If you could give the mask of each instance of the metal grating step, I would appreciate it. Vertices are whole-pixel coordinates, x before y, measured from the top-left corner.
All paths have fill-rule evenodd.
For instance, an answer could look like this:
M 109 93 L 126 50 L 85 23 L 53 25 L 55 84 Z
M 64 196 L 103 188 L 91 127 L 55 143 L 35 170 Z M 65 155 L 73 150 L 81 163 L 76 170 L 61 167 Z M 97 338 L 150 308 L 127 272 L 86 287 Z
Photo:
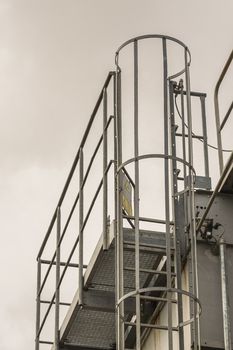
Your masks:
M 83 296 L 84 303 L 83 306 L 79 305 L 78 294 L 78 290 L 75 296 L 67 315 L 60 330 L 61 342 L 68 348 L 70 347 L 80 349 L 88 348 L 103 349 L 113 349 L 115 342 L 115 247 L 114 226 L 111 224 L 108 240 L 108 249 L 103 251 L 103 238 L 101 236 L 86 271 L 84 278 L 84 284 L 85 288 Z M 147 287 L 151 282 L 154 277 L 153 270 L 159 270 L 160 263 L 165 253 L 165 249 L 160 250 L 166 246 L 165 234 L 161 232 L 145 231 L 140 231 L 140 244 L 144 245 L 149 245 L 150 249 L 140 251 L 140 267 L 142 271 L 140 274 L 140 284 L 141 288 Z M 134 242 L 134 230 L 130 229 L 123 229 L 124 239 L 131 245 L 131 249 L 124 248 L 124 265 L 129 268 L 124 271 L 124 292 L 129 292 L 135 289 L 135 254 L 132 245 Z M 126 303 L 125 310 L 129 319 L 135 312 L 135 300 L 132 298 Z M 171 238 L 171 246 L 174 242 Z M 157 249 L 158 245 L 160 248 L 159 252 Z
M 76 315 L 66 339 L 65 338 L 65 343 L 70 344 L 74 344 L 78 346 L 93 347 L 97 349 L 111 349 L 115 341 L 115 315 L 114 313 L 90 310 L 81 309 Z

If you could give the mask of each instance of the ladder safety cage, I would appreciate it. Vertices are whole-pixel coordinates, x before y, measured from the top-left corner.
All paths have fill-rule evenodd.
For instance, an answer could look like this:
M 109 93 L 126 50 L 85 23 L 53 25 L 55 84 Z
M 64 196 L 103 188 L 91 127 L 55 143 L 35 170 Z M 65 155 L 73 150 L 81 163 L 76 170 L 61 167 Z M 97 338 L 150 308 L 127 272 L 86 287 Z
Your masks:
M 205 167 L 205 176 L 209 176 L 205 100 L 206 94 L 191 93 L 189 70 L 191 58 L 188 48 L 180 41 L 171 37 L 160 35 L 147 35 L 131 39 L 122 45 L 116 53 L 117 111 L 117 186 L 118 190 L 117 203 L 117 225 L 116 260 L 117 278 L 116 282 L 117 314 L 117 350 L 133 348 L 140 350 L 150 328 L 167 331 L 167 344 L 169 350 L 174 349 L 174 331 L 178 332 L 179 350 L 185 349 L 184 326 L 191 324 L 191 337 L 194 349 L 198 349 L 200 344 L 199 323 L 199 315 L 201 310 L 198 298 L 196 255 L 196 235 L 194 205 L 194 183 L 196 174 L 193 165 L 193 139 L 196 135 L 192 134 L 191 95 L 200 97 L 202 114 L 203 136 L 199 136 L 203 141 L 203 148 Z M 143 39 L 160 39 L 162 46 L 163 74 L 163 109 L 164 131 L 164 153 L 140 154 L 139 142 L 139 44 Z M 140 173 L 139 162 L 149 160 L 164 159 L 165 220 L 161 219 L 148 218 L 140 216 Z M 124 71 L 120 64 L 120 52 L 127 46 L 132 46 L 133 58 L 133 123 L 134 157 L 122 162 L 122 120 L 125 116 L 122 110 L 122 75 Z M 162 266 L 161 274 L 165 275 L 165 279 L 154 279 L 154 286 L 150 285 L 153 279 L 149 278 L 149 285 L 144 284 L 142 275 L 144 271 L 142 251 L 144 246 L 141 242 L 141 222 L 159 222 L 165 224 L 164 242 L 157 267 L 153 264 L 152 274 L 158 274 L 158 265 Z M 179 204 L 182 200 L 185 204 L 186 214 L 186 228 L 188 232 L 188 245 L 190 253 L 191 289 L 188 293 L 190 300 L 191 312 L 190 319 L 184 321 L 183 308 L 183 299 L 187 292 L 182 289 L 181 273 L 183 264 L 181 246 L 186 234 L 178 227 L 179 215 Z M 130 221 L 134 234 L 134 254 L 135 258 L 134 269 L 134 291 L 128 292 L 125 286 L 125 272 L 130 269 L 125 268 L 126 255 L 128 247 L 124 239 L 124 220 Z M 133 180 L 134 203 L 133 215 L 129 216 L 124 214 L 121 194 L 123 171 L 130 164 L 134 166 L 134 174 L 129 174 Z M 167 44 L 171 41 L 183 48 L 184 62 L 182 70 L 169 76 L 168 71 L 169 58 L 167 52 Z M 181 98 L 181 107 L 182 132 L 178 135 L 175 119 L 175 106 L 174 97 L 178 93 Z M 157 300 L 156 307 L 151 312 L 150 322 L 146 321 L 142 310 L 144 300 Z M 156 324 L 156 319 L 162 306 L 167 305 L 167 325 Z M 183 153 L 181 158 L 176 155 L 176 138 L 182 136 Z M 127 304 L 133 297 L 135 301 L 135 309 L 133 314 L 129 314 L 127 310 Z M 185 77 L 181 87 L 177 91 L 174 79 Z M 176 306 L 175 312 L 178 318 L 178 324 L 174 327 L 173 323 L 174 305 Z M 178 162 L 183 166 L 183 177 L 179 179 Z M 183 186 L 182 191 L 178 191 L 178 180 L 182 180 Z M 152 246 L 156 258 L 156 250 L 159 246 Z M 172 204 L 172 214 L 169 208 Z M 152 232 L 156 238 L 157 232 Z M 186 138 L 189 142 L 186 147 Z

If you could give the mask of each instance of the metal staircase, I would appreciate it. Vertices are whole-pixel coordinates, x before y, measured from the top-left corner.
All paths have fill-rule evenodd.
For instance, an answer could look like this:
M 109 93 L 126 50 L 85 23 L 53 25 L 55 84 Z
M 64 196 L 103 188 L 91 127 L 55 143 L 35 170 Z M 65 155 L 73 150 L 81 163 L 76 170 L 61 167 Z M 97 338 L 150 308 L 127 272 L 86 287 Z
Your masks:
M 164 348 L 169 350 L 193 348 L 200 349 L 199 318 L 201 308 L 198 296 L 196 245 L 196 215 L 194 205 L 194 188 L 210 189 L 205 104 L 205 94 L 191 91 L 190 85 L 189 68 L 191 59 L 189 50 L 182 42 L 171 37 L 160 35 L 146 35 L 129 40 L 120 47 L 116 54 L 116 71 L 109 73 L 92 114 L 82 141 L 38 256 L 36 350 L 47 344 L 55 350 L 64 349 L 103 349 L 135 349 L 140 350 L 145 343 L 149 332 L 153 329 L 158 339 L 162 332 L 166 332 Z M 141 154 L 140 149 L 139 121 L 146 116 L 140 116 L 140 100 L 139 96 L 140 84 L 140 44 L 145 40 L 160 42 L 163 71 L 163 110 L 159 117 L 164 123 L 163 153 L 154 153 L 153 144 L 151 153 Z M 140 170 L 144 162 L 150 162 L 163 176 L 164 202 L 164 214 L 162 218 L 146 216 L 141 216 L 140 192 L 143 181 Z M 126 48 L 133 53 L 133 121 L 130 131 L 133 142 L 133 156 L 125 160 L 123 142 L 123 123 L 127 116 L 122 105 L 122 91 L 124 91 L 124 71 L 120 63 L 121 54 Z M 102 176 L 88 208 L 84 206 L 86 196 L 89 195 L 87 184 L 95 159 L 100 152 L 102 160 Z M 71 303 L 67 303 L 61 300 L 61 286 L 68 269 L 78 269 L 76 292 Z M 86 164 L 86 143 L 94 122 L 101 115 L 102 132 L 92 154 Z M 204 176 L 197 176 L 193 164 L 193 140 L 199 138 L 203 143 Z M 70 225 L 74 217 L 78 218 L 78 229 L 66 261 L 61 260 L 62 248 Z M 202 135 L 192 134 L 191 99 L 200 98 Z M 67 217 L 63 217 L 63 205 L 72 181 L 76 176 L 79 180 L 79 188 Z M 170 44 L 177 46 L 183 53 L 182 70 L 169 74 L 169 64 L 172 59 Z M 84 241 L 93 239 L 91 235 L 103 232 L 89 261 L 85 261 Z M 99 197 L 102 202 L 102 218 L 88 231 L 87 226 Z M 50 300 L 43 300 L 42 295 L 53 269 L 55 269 L 55 291 Z M 42 338 L 49 316 L 53 309 L 55 322 L 54 335 L 49 341 Z M 53 234 L 56 238 L 55 251 L 50 260 L 42 257 Z M 182 275 L 186 261 L 189 267 L 188 283 L 184 283 Z M 61 321 L 60 310 L 62 306 L 69 306 L 65 319 Z M 153 206 L 158 197 L 158 193 L 152 193 L 147 200 Z M 188 315 L 183 310 L 185 303 L 190 305 Z M 114 183 L 113 190 L 110 194 L 110 180 Z M 42 271 L 42 265 L 48 266 L 46 272 Z M 43 312 L 41 304 L 46 304 L 47 308 Z M 111 126 L 113 131 L 111 140 L 109 137 Z M 162 167 L 158 164 L 158 160 L 163 163 Z M 78 261 L 72 261 L 78 255 Z M 110 159 L 111 150 L 114 157 Z M 110 214 L 111 203 L 113 208 Z

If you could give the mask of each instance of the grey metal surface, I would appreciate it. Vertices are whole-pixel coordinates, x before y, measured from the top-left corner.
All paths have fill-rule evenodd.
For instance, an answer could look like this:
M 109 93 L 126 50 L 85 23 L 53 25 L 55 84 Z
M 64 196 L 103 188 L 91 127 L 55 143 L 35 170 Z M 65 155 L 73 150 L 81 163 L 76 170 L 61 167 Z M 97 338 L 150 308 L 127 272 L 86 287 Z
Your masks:
M 233 320 L 233 279 L 231 278 L 233 269 L 233 239 L 232 235 L 233 219 L 232 213 L 233 211 L 233 195 L 219 193 L 215 198 L 208 212 L 206 219 L 213 219 L 213 226 L 217 223 L 222 224 L 217 229 L 213 229 L 212 233 L 215 239 L 208 240 L 204 240 L 198 235 L 197 253 L 198 269 L 199 295 L 202 305 L 202 314 L 200 319 L 201 333 L 201 345 L 213 348 L 225 349 L 224 342 L 224 335 L 223 312 L 222 303 L 223 303 L 221 287 L 221 256 L 219 253 L 218 243 L 216 246 L 216 240 L 219 241 L 223 235 L 226 243 L 225 276 L 228 282 L 228 286 L 225 290 L 226 295 L 224 300 L 229 299 L 229 316 L 231 323 Z M 198 191 L 195 196 L 196 213 L 201 217 L 202 213 L 206 211 L 206 207 L 211 197 L 211 192 L 204 192 Z M 231 335 L 232 345 L 233 347 L 233 339 Z
M 115 228 L 112 228 L 109 239 L 108 250 L 103 250 L 103 240 L 101 236 L 98 244 L 89 264 L 90 267 L 84 276 L 83 307 L 80 306 L 78 297 L 75 298 L 70 308 L 72 310 L 61 329 L 61 343 L 68 343 L 77 346 L 103 348 L 111 348 L 111 344 L 115 342 L 115 304 L 113 300 L 115 292 L 115 239 L 113 233 Z M 148 285 L 154 275 L 151 270 L 157 268 L 162 257 L 165 253 L 166 242 L 164 233 L 144 230 L 139 232 L 139 243 L 142 248 L 139 252 L 140 268 L 149 272 L 141 272 L 140 276 L 139 287 L 142 288 Z M 135 269 L 134 229 L 125 229 L 123 238 L 125 243 L 124 262 L 124 266 Z M 135 271 L 124 270 L 124 293 L 127 293 L 135 289 Z M 125 305 L 125 313 L 135 314 L 135 301 Z M 173 240 L 170 244 L 173 245 Z
M 233 222 L 233 196 L 229 194 L 218 193 L 215 197 L 206 217 L 206 219 L 213 219 L 213 226 L 217 223 L 221 224 L 217 230 L 212 231 L 218 240 L 222 234 L 224 234 L 224 238 L 227 244 L 233 244 L 233 236 L 232 232 Z M 197 217 L 202 218 L 204 213 L 206 213 L 206 211 L 210 198 L 212 198 L 212 192 L 205 191 L 197 191 L 195 195 L 195 207 L 196 213 L 199 213 Z M 200 239 L 200 232 L 197 236 L 198 239 Z
M 115 343 L 115 313 L 91 310 L 87 310 L 84 308 L 78 312 L 74 320 L 71 328 L 66 338 L 65 343 L 81 346 L 99 348 L 111 348 L 111 344 Z

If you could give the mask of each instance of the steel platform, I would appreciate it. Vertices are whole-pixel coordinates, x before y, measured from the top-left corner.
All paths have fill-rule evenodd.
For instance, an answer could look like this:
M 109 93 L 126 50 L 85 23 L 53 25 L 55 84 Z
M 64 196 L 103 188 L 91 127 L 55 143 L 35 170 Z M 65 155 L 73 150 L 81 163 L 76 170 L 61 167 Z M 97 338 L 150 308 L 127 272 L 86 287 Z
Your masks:
M 60 330 L 61 349 L 102 349 L 107 350 L 114 349 L 116 341 L 115 318 L 115 248 L 114 223 L 111 224 L 108 236 L 108 249 L 103 251 L 103 237 L 101 236 L 91 258 L 84 276 L 84 284 L 83 305 L 79 304 L 78 290 L 77 291 Z M 149 271 L 140 273 L 140 288 L 158 284 L 161 285 L 166 278 L 163 273 L 159 274 L 152 273 L 155 270 L 162 271 L 165 267 L 164 259 L 166 242 L 165 237 L 165 233 L 152 231 L 140 230 L 140 269 L 144 269 Z M 134 242 L 134 229 L 123 229 L 124 241 L 124 291 L 129 292 L 135 289 L 134 283 L 135 279 L 134 267 L 135 265 Z M 125 305 L 127 317 L 130 320 L 135 313 L 135 299 L 131 298 Z M 173 239 L 170 243 L 173 244 Z

